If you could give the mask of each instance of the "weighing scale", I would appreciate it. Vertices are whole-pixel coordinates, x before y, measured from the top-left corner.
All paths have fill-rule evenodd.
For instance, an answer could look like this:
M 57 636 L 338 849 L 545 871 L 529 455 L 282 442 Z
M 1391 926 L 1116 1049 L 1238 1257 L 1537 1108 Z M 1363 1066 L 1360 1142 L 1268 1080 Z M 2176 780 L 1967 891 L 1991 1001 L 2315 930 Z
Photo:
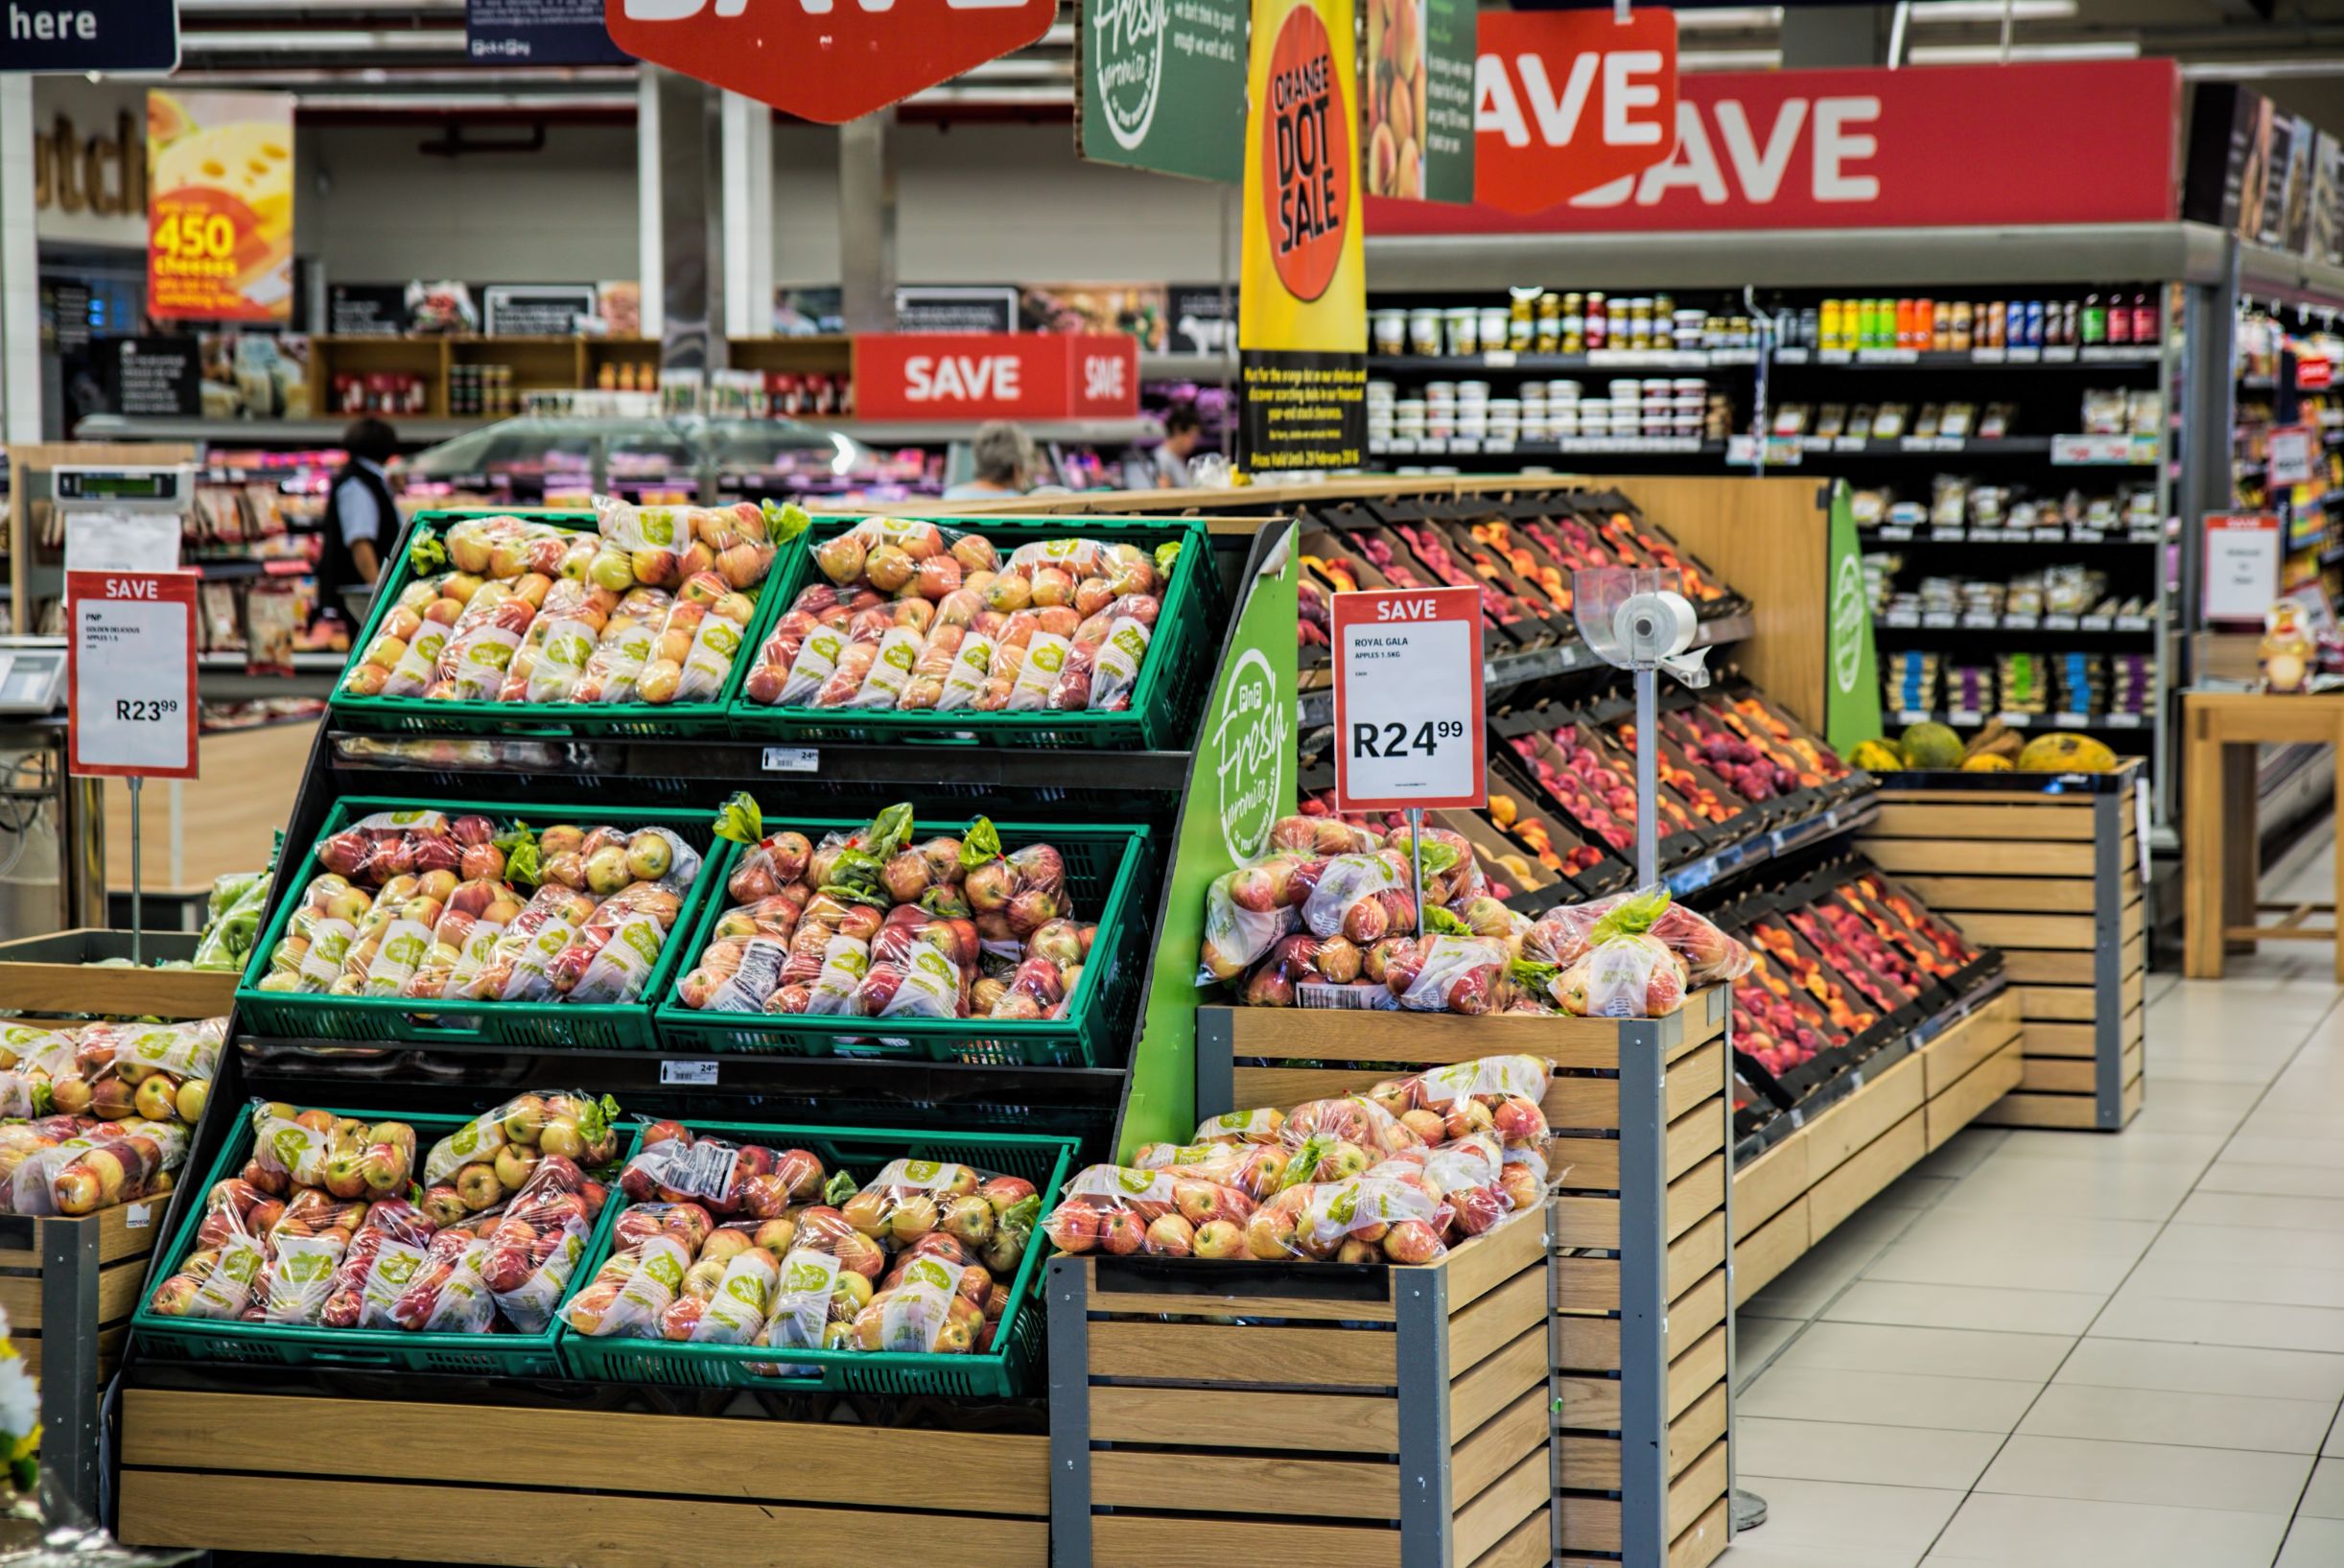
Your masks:
M 0 636 L 0 717 L 40 717 L 56 713 L 63 706 L 66 665 L 66 639 L 59 637 Z
M 179 569 L 181 541 L 195 503 L 195 471 L 192 465 L 57 465 L 49 471 L 56 535 L 62 535 L 65 570 L 171 571 Z

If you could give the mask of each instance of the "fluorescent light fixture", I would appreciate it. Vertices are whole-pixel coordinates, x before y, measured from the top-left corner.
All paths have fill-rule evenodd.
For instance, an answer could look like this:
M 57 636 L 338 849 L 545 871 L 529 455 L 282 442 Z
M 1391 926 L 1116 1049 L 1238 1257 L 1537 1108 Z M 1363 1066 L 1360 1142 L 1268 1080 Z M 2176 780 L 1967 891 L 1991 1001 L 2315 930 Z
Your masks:
M 2321 80 L 2344 77 L 2344 59 L 2305 59 L 2205 60 L 2183 62 L 2181 74 L 2185 80 L 2239 82 L 2291 80 Z
M 457 30 L 405 31 L 220 31 L 202 30 L 182 34 L 182 49 L 184 54 L 289 53 L 432 52 L 462 54 L 466 48 L 465 34 Z
M 1782 8 L 1778 6 L 1749 6 L 1682 11 L 1677 12 L 1677 27 L 1680 34 L 1699 31 L 1734 31 L 1778 28 L 1782 17 Z
M 2001 22 L 2005 12 L 2002 0 L 1913 0 L 1909 9 L 1914 23 Z M 2014 21 L 2068 19 L 2077 15 L 2077 0 L 2012 0 L 2007 12 Z
M 1783 61 L 1780 49 L 1725 49 L 1722 50 L 1680 50 L 1676 60 L 1680 69 L 1693 72 L 1778 69 Z
M 2006 57 L 2009 63 L 2138 59 L 2141 50 L 2137 40 L 2112 40 L 2012 45 Z M 2005 58 L 1999 44 L 1914 46 L 1907 52 L 1910 64 L 1989 64 L 2002 62 Z

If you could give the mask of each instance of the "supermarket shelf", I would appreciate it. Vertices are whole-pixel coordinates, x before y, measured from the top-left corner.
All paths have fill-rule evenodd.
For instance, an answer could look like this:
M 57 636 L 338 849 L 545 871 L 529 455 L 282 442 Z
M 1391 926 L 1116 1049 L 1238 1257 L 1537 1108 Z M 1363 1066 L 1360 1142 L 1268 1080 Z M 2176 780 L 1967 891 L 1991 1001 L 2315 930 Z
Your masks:
M 1755 365 L 1758 356 L 1753 348 L 1704 350 L 1599 350 L 1578 353 L 1548 353 L 1492 350 L 1471 355 L 1370 355 L 1368 363 L 1370 373 L 1467 376 L 1488 371 L 1511 371 L 1523 374 L 1637 369 L 1691 369 Z
M 1901 727 L 1923 722 L 1938 722 L 1957 729 L 1981 727 L 1988 718 L 1999 718 L 2011 729 L 2039 728 L 2049 730 L 2145 731 L 2151 727 L 2150 714 L 2019 713 L 2002 712 L 1896 710 L 1883 716 Z
M 2046 459 L 2053 466 L 2142 467 L 2156 464 L 2160 455 L 2156 438 L 2076 434 L 1973 438 L 1919 435 L 1883 438 L 1858 436 L 1777 435 L 1765 438 L 1766 458 L 1770 465 L 1797 466 L 1808 455 L 1863 457 L 1928 456 L 2008 456 Z M 1738 434 L 1727 443 L 1728 461 L 1745 465 L 1756 460 L 1759 446 L 1755 437 Z
M 2118 530 L 2082 527 L 1991 529 L 1886 524 L 1859 529 L 1863 542 L 1947 544 L 1981 543 L 2005 544 L 2024 543 L 2065 547 L 2090 545 L 2156 545 L 2166 541 L 2163 527 Z
M 808 422 L 874 445 L 928 445 L 972 440 L 980 423 L 973 421 L 895 421 L 816 420 Z M 1161 422 L 1152 416 L 1127 419 L 1036 421 L 1022 427 L 1035 441 L 1113 445 L 1161 436 Z
M 185 566 L 196 571 L 206 580 L 239 580 L 270 576 L 302 576 L 315 574 L 317 569 L 316 563 L 306 558 L 279 558 L 264 559 L 247 557 L 224 559 L 191 558 L 184 561 Z
M 1582 641 L 1575 640 L 1544 647 L 1521 650 L 1484 660 L 1484 695 L 1489 699 L 1532 682 L 1578 671 L 1610 667 Z M 1746 613 L 1701 622 L 1695 632 L 1694 647 L 1724 645 L 1749 638 L 1755 631 L 1753 617 Z M 1301 732 L 1307 734 L 1331 724 L 1331 689 L 1302 691 L 1299 704 Z M 1312 649 L 1320 657 L 1305 660 L 1303 668 L 1326 668 L 1324 649 Z
M 1216 382 L 1234 379 L 1238 369 L 1234 355 L 1178 353 L 1155 353 L 1143 351 L 1139 357 L 1139 377 L 1142 383 L 1175 381 Z
M 278 444 L 293 446 L 339 442 L 349 422 L 349 418 L 269 421 L 92 414 L 76 423 L 74 433 L 77 439 L 217 440 L 264 445 Z M 409 415 L 388 415 L 404 445 L 424 444 L 451 438 L 495 422 L 486 417 L 435 418 Z
M 1836 350 L 1785 347 L 1774 355 L 1776 364 L 1881 369 L 2010 368 L 2074 368 L 2117 365 L 2152 365 L 2159 363 L 2163 353 L 2158 345 L 2095 344 L 1945 351 L 1888 348 Z
M 1491 350 L 1470 355 L 1370 355 L 1370 374 L 1468 376 L 1490 372 L 1535 374 L 1639 369 L 1754 368 L 1760 357 L 1756 349 L 1746 347 L 1692 350 L 1667 349 L 1593 350 L 1577 354 Z M 1775 349 L 1771 362 L 1777 365 L 1863 369 L 2033 368 L 2066 369 L 2159 363 L 2162 352 L 2154 345 L 2070 346 L 1944 351 L 1887 348 L 1840 350 L 1785 347 Z
M 2037 615 L 1970 612 L 1889 613 L 1875 617 L 1875 627 L 1884 630 L 1994 630 L 2013 632 L 2074 634 L 2144 634 L 2154 630 L 2155 618 L 2144 615 L 2078 615 L 2059 613 Z
M 349 661 L 349 654 L 331 652 L 297 652 L 290 657 L 294 674 L 339 674 Z M 199 652 L 197 663 L 199 671 L 245 671 L 247 667 L 247 655 L 241 651 Z
M 1371 456 L 1479 456 L 1523 457 L 1599 456 L 1721 456 L 1726 444 L 1695 436 L 1630 436 L 1609 437 L 1578 436 L 1539 441 L 1512 441 L 1462 437 L 1415 439 L 1399 438 L 1370 445 Z
M 1877 814 L 1877 804 L 1869 795 L 1834 805 L 1819 814 L 1755 835 L 1663 874 L 1661 879 L 1673 895 L 1684 896 L 1787 854 L 1863 826 Z

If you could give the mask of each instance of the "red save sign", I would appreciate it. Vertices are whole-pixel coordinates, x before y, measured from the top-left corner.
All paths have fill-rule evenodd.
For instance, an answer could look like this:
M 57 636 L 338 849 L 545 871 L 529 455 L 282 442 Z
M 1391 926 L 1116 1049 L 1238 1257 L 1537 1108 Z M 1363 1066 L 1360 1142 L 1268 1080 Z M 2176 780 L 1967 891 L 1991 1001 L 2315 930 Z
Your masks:
M 1057 16 L 1057 0 L 605 0 L 605 26 L 617 46 L 647 62 L 663 65 L 811 121 L 842 125 L 1038 40 Z
M 69 770 L 72 775 L 191 779 L 197 778 L 196 616 L 197 572 L 140 573 L 74 571 L 66 573 Z
M 983 335 L 909 334 L 858 336 L 854 342 L 854 380 L 857 417 L 864 419 L 934 420 L 1129 418 L 1137 414 L 1137 340 L 1124 335 L 1023 334 Z
M 1382 811 L 1414 808 L 1478 808 L 1487 803 L 1486 722 L 1480 590 L 1467 587 L 1340 593 L 1330 597 L 1330 637 L 1335 674 L 1333 706 L 1337 807 L 1342 811 Z
M 1479 18 L 1476 85 L 1475 194 L 1479 203 L 1515 213 L 1534 213 L 1640 173 L 1673 154 L 1677 139 L 1677 25 L 1673 11 L 1645 8 L 1622 23 L 1607 12 L 1484 12 Z

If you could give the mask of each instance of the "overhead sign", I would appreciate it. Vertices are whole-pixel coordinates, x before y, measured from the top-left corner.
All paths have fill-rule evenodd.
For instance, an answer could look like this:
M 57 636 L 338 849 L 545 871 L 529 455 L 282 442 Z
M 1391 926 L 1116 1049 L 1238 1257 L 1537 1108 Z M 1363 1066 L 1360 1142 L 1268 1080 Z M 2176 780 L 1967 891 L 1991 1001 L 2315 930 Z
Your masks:
M 995 334 L 916 334 L 857 336 L 853 342 L 853 369 L 857 416 L 866 420 L 956 421 L 1131 418 L 1137 413 L 1138 359 L 1137 341 L 1125 335 Z
M 70 629 L 67 669 L 69 770 L 72 775 L 192 779 L 197 776 L 196 610 L 198 573 L 67 573 Z
M 35 0 L 0 0 L 0 74 L 69 74 L 132 72 L 171 73 L 179 64 L 179 41 L 176 0 L 70 0 L 61 4 L 41 4 Z
M 149 229 L 147 314 L 157 318 L 289 322 L 293 304 L 292 257 L 293 232 L 293 95 L 152 89 L 148 98 Z
M 864 0 L 842 6 L 828 0 L 605 0 L 604 18 L 613 41 L 631 55 L 821 124 L 844 124 L 1039 40 L 1056 17 L 1057 0 Z
M 631 63 L 629 57 L 613 42 L 604 22 L 602 0 L 466 0 L 465 25 L 467 55 L 475 61 L 556 65 Z
M 1578 196 L 1636 176 L 1672 156 L 1677 144 L 1676 19 L 1673 11 L 1646 8 L 1621 23 L 1609 12 L 1488 12 L 1480 15 L 1474 188 L 1479 202 L 1516 214 L 1537 213 Z
M 1368 0 L 1366 77 L 1362 113 L 1365 182 L 1370 195 L 1469 204 L 1474 199 L 1475 8 L 1470 0 Z
M 1365 461 L 1366 325 L 1353 12 L 1350 0 L 1255 0 L 1253 16 L 1242 232 L 1238 341 L 1242 385 L 1238 466 L 1249 473 L 1358 467 Z
M 2003 225 L 2169 221 L 2174 217 L 2179 69 L 2169 59 L 1982 66 L 1691 74 L 1679 80 L 1676 149 L 1665 161 L 1527 218 L 1484 204 L 1465 209 L 1372 200 L 1367 217 L 1375 233 L 1570 232 Z M 1477 145 L 1488 155 L 1487 124 Z
M 1384 811 L 1412 808 L 1477 808 L 1488 804 L 1480 591 L 1466 587 L 1339 593 L 1331 597 L 1331 641 L 1335 667 L 1336 804 L 1339 811 Z
M 483 289 L 483 326 L 487 336 L 575 336 L 580 318 L 592 318 L 598 314 L 599 294 L 596 284 L 490 285 Z
M 1086 159 L 1190 177 L 1235 183 L 1242 177 L 1245 122 L 1248 0 L 1082 0 L 1079 31 L 1080 70 L 1077 79 L 1078 152 Z
M 1015 284 L 965 286 L 899 286 L 895 292 L 896 325 L 899 332 L 980 334 L 1002 334 L 1016 330 L 1020 289 Z
M 2272 514 L 2207 514 L 2203 522 L 2204 560 L 2202 615 L 2206 620 L 2261 623 L 2278 593 L 2282 542 L 2280 520 Z

